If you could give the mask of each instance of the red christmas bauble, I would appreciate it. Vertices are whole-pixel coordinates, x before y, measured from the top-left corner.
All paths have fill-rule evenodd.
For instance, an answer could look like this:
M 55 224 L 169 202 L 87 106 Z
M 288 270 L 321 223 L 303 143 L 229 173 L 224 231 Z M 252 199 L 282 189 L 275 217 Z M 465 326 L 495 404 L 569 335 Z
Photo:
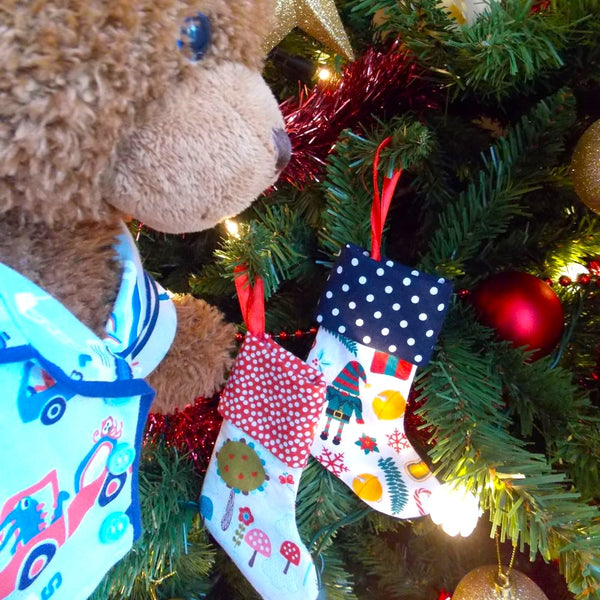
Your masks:
M 553 290 L 545 281 L 527 273 L 509 271 L 500 273 L 492 276 L 478 285 L 470 296 L 471 301 L 482 323 L 494 329 L 500 339 L 512 342 L 515 347 L 525 347 L 530 350 L 537 350 L 532 356 L 533 360 L 549 354 L 561 337 L 564 327 L 564 312 L 561 302 Z

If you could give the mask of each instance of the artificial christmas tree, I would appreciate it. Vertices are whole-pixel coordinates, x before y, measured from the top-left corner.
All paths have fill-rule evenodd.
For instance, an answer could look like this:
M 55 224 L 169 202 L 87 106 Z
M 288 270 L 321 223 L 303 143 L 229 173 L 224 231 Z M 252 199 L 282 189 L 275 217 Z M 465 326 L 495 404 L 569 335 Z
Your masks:
M 338 253 L 348 245 L 371 248 L 372 169 L 381 140 L 392 139 L 380 153 L 380 169 L 389 178 L 401 165 L 403 172 L 382 237 L 381 254 L 422 273 L 434 273 L 454 286 L 430 363 L 416 370 L 403 418 L 407 440 L 438 480 L 457 483 L 476 495 L 484 514 L 470 539 L 450 538 L 427 518 L 405 520 L 369 509 L 341 479 L 349 466 L 338 455 L 346 442 L 371 461 L 388 441 L 366 430 L 353 438 L 351 427 L 365 419 L 365 378 L 391 370 L 402 381 L 402 363 L 391 365 L 389 345 L 364 362 L 349 354 L 332 368 L 331 383 L 342 373 L 340 390 L 355 398 L 356 385 L 363 393 L 362 411 L 326 420 L 315 432 L 315 444 L 329 444 L 303 470 L 294 509 L 300 537 L 293 543 L 309 551 L 330 600 L 447 598 L 467 572 L 495 562 L 494 533 L 498 533 L 504 555 L 517 546 L 514 568 L 536 583 L 550 600 L 600 599 L 599 465 L 600 433 L 598 426 L 600 319 L 599 275 L 600 229 L 587 158 L 594 155 L 586 137 L 572 167 L 571 160 L 579 139 L 600 116 L 600 5 L 596 0 L 496 1 L 463 26 L 433 0 L 355 0 L 337 5 L 357 59 L 347 64 L 296 31 L 281 42 L 281 51 L 327 65 L 335 77 L 291 97 L 297 82 L 270 63 L 267 71 L 273 88 L 279 93 L 295 153 L 279 184 L 238 220 L 237 235 L 220 226 L 207 235 L 161 238 L 143 227 L 139 242 L 149 270 L 174 291 L 191 291 L 219 305 L 233 321 L 243 322 L 234 298 L 234 267 L 245 262 L 251 276 L 265 279 L 266 331 L 302 361 L 307 357 L 317 334 L 317 308 Z M 208 536 L 198 512 L 201 484 L 220 426 L 215 399 L 206 398 L 167 419 L 151 418 L 141 476 L 148 496 L 145 517 L 158 533 L 142 541 L 108 579 L 98 598 L 147 598 L 149 589 L 159 598 L 257 598 L 252 588 Z M 479 318 L 471 300 L 477 289 L 493 276 L 508 271 L 534 276 L 556 294 L 565 318 L 552 320 L 553 340 L 539 357 L 515 347 Z M 229 531 L 243 538 L 256 526 L 236 501 Z M 158 472 L 179 483 L 175 465 L 188 477 L 176 501 L 157 485 Z M 287 577 L 296 569 L 294 551 L 291 562 L 278 554 Z M 364 477 L 365 494 L 379 493 L 375 480 Z M 376 405 L 398 413 L 400 401 Z M 212 518 L 221 521 L 228 494 Z M 265 557 L 257 553 L 252 570 Z M 167 449 L 149 442 L 167 441 Z

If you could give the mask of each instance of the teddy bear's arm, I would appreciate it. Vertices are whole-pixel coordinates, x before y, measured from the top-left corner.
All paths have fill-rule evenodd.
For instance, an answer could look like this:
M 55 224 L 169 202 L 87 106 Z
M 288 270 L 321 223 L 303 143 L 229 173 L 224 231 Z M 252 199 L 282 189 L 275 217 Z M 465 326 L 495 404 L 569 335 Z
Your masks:
M 219 310 L 203 301 L 188 295 L 176 295 L 173 299 L 176 309 L 178 322 L 177 331 L 173 344 L 163 360 L 147 379 L 150 384 L 157 392 L 151 411 L 165 413 L 171 412 L 176 408 L 183 408 L 199 396 L 208 396 L 220 389 L 233 362 L 233 352 L 235 344 L 235 327 L 225 321 Z

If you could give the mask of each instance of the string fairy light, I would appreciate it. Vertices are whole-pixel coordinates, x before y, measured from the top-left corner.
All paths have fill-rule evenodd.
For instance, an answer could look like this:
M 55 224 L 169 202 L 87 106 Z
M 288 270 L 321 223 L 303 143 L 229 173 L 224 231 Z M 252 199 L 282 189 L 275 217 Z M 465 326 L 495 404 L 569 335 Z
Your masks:
M 457 535 L 467 537 L 473 532 L 482 513 L 479 504 L 479 498 L 463 485 L 458 485 L 454 482 L 446 482 L 433 491 L 428 505 L 431 519 L 436 525 L 440 525 L 445 533 L 453 537 Z
M 230 235 L 235 237 L 239 237 L 239 226 L 237 222 L 231 219 L 226 219 L 224 222 L 225 227 L 227 231 Z
M 331 70 L 326 67 L 320 67 L 317 73 L 319 80 L 323 81 L 327 81 L 331 79 L 332 75 Z

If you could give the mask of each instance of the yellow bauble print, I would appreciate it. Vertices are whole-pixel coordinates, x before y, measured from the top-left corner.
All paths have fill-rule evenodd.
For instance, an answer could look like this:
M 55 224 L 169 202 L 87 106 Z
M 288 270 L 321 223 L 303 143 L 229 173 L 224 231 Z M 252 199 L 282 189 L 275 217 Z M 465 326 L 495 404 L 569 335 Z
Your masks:
M 354 478 L 351 486 L 358 497 L 366 501 L 376 502 L 381 499 L 383 492 L 382 484 L 376 476 L 371 474 L 365 473 L 366 474 L 361 474 Z
M 424 461 L 417 461 L 419 462 L 406 463 L 405 468 L 410 477 L 418 481 L 425 479 L 431 475 L 431 471 L 427 465 Z
M 395 390 L 384 390 L 374 399 L 372 404 L 374 413 L 380 420 L 394 420 L 404 415 L 406 404 L 405 399 L 401 393 Z

